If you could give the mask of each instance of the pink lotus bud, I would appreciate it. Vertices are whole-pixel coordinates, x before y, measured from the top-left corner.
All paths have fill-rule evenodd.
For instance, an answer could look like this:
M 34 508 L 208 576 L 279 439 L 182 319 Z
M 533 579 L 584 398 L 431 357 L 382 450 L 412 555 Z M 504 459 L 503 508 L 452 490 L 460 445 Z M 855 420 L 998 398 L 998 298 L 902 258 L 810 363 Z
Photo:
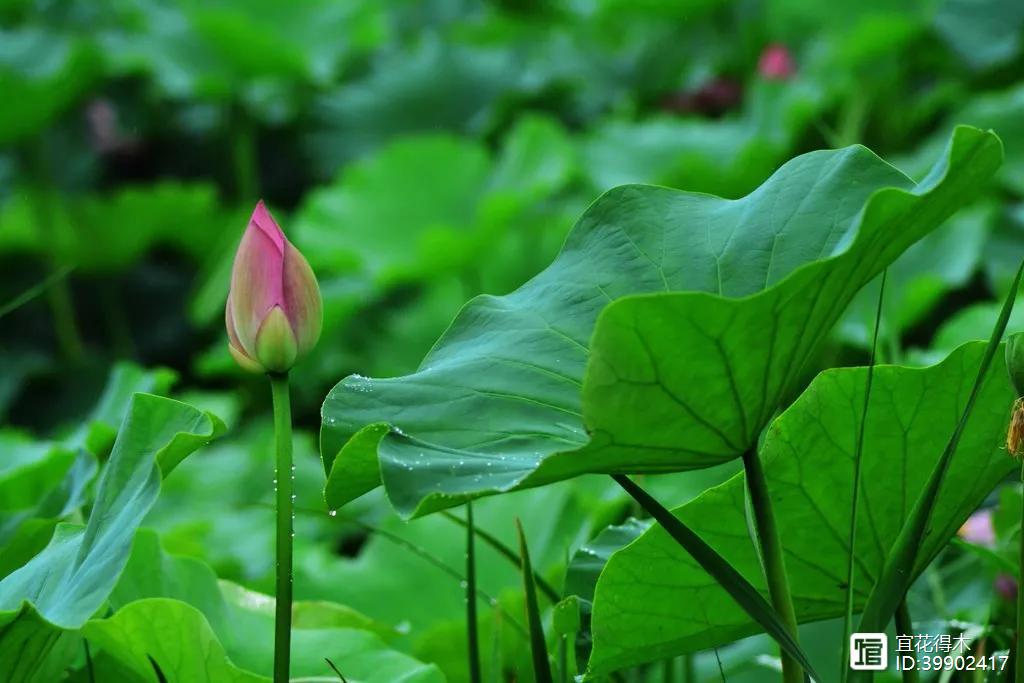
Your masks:
M 758 71 L 765 78 L 771 80 L 787 80 L 796 73 L 796 64 L 788 48 L 780 44 L 773 44 L 766 47 L 759 58 Z
M 225 316 L 231 354 L 242 368 L 255 372 L 286 372 L 315 346 L 322 328 L 322 304 L 317 280 L 305 258 L 287 239 L 261 200 L 255 208 L 235 256 Z
M 990 548 L 995 546 L 996 537 L 993 524 L 992 513 L 991 509 L 984 509 L 974 512 L 957 532 L 960 538 L 969 543 Z

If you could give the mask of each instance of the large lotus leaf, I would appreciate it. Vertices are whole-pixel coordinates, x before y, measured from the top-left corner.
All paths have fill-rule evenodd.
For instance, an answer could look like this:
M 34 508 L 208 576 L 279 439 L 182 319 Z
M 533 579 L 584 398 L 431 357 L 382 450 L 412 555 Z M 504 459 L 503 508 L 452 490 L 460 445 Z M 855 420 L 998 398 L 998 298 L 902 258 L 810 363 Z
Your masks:
M 939 34 L 967 64 L 976 69 L 982 69 L 1006 62 L 1019 54 L 1021 46 L 1021 30 L 1024 25 L 1024 4 L 1013 0 L 944 0 L 940 5 L 932 21 Z
M 271 680 L 269 676 L 252 673 L 234 664 L 201 612 L 184 602 L 163 598 L 148 598 L 131 603 L 107 619 L 89 621 L 82 632 L 94 644 L 129 670 L 140 682 L 152 680 L 154 661 L 169 682 L 194 683 L 263 683 Z M 292 670 L 294 676 L 331 680 L 332 673 L 324 658 L 329 658 L 338 665 L 349 680 L 370 683 L 391 683 L 396 680 L 414 683 L 442 683 L 445 679 L 438 669 L 391 650 L 372 632 L 351 629 L 336 628 L 294 632 L 296 641 L 315 637 L 318 667 L 315 672 L 304 671 L 296 662 Z M 264 652 L 272 661 L 272 617 L 264 625 L 267 636 L 263 645 Z
M 389 647 L 376 632 L 362 627 L 373 624 L 360 615 L 339 605 L 306 602 L 295 604 L 292 646 L 292 674 L 298 676 L 330 675 L 330 670 L 325 668 L 324 657 L 329 657 L 352 680 L 386 683 L 393 681 L 443 681 L 444 677 L 436 666 L 424 664 Z M 274 598 L 235 588 L 228 596 L 233 635 L 232 658 L 248 669 L 268 674 L 272 671 L 273 657 Z
M 319 175 L 329 177 L 346 162 L 360 157 L 402 135 L 440 131 L 463 132 L 480 132 L 489 124 L 498 100 L 505 91 L 517 89 L 524 79 L 520 63 L 508 50 L 462 46 L 435 36 L 428 36 L 409 52 L 385 54 L 374 61 L 369 74 L 358 80 L 346 83 L 315 101 L 312 109 L 313 127 L 308 137 L 309 155 Z M 429 172 L 443 176 L 444 163 Z
M 454 244 L 460 236 L 464 240 L 473 234 L 480 199 L 490 173 L 490 160 L 483 146 L 449 136 L 436 135 L 406 139 L 386 147 L 377 154 L 345 169 L 335 184 L 316 191 L 308 198 L 294 221 L 293 240 L 308 257 L 313 267 L 331 272 L 356 272 L 375 282 L 386 281 L 420 275 L 439 259 L 460 263 L 465 259 L 456 253 L 439 251 L 438 245 Z M 403 196 L 402 201 L 394 201 L 395 194 Z
M 165 598 L 181 600 L 188 603 L 203 613 L 213 629 L 219 634 L 226 633 L 229 626 L 227 608 L 219 586 L 216 574 L 208 565 L 194 558 L 172 555 L 165 552 L 156 533 L 149 529 L 143 528 L 138 530 L 133 543 L 130 556 L 109 597 L 109 605 L 114 612 L 135 601 L 150 598 Z
M 241 3 L 223 2 L 198 2 L 162 3 L 149 0 L 132 0 L 120 4 L 108 14 L 112 25 L 98 33 L 110 70 L 120 74 L 146 73 L 161 93 L 174 98 L 245 99 L 260 116 L 278 121 L 295 113 L 294 105 L 300 85 L 330 83 L 349 56 L 378 42 L 384 33 L 380 9 L 375 3 L 355 2 L 338 4 L 324 0 L 305 1 L 302 12 L 288 12 L 278 3 L 262 1 Z M 268 99 L 269 92 L 279 96 Z
M 76 632 L 57 630 L 29 604 L 19 614 L 9 613 L 0 613 L 0 674 L 5 682 L 16 683 L 49 683 L 60 679 L 69 663 L 81 650 L 81 638 Z
M 845 368 L 824 371 L 767 430 L 761 453 L 783 545 L 796 612 L 801 622 L 837 617 L 844 613 L 852 486 L 854 439 L 861 425 L 866 369 Z M 984 351 L 984 343 L 968 343 L 940 364 L 924 369 L 884 366 L 876 368 L 865 430 L 859 527 L 855 547 L 855 604 L 863 604 L 902 525 L 960 417 Z M 658 526 L 612 556 L 597 582 L 592 623 L 594 646 L 590 667 L 596 673 L 723 644 L 759 631 L 758 625 Z M 991 367 L 965 431 L 920 547 L 915 572 L 921 572 L 972 512 L 1016 465 L 1002 447 L 1013 396 L 1001 352 Z M 755 585 L 764 588 L 764 578 L 752 542 L 745 507 L 745 481 L 742 473 L 674 511 Z
M 11 432 L 0 432 L 0 451 L 9 456 L 0 471 L 0 577 L 5 576 L 28 561 L 45 547 L 59 521 L 80 508 L 97 470 L 96 456 L 106 456 L 114 441 L 118 424 L 122 423 L 134 392 L 166 393 L 174 379 L 174 373 L 165 369 L 147 370 L 130 363 L 119 363 L 114 366 L 97 404 L 80 426 L 58 443 L 37 442 Z
M 81 631 L 94 647 L 101 648 L 104 654 L 115 659 L 132 674 L 126 681 L 141 683 L 153 680 L 155 663 L 167 681 L 203 683 L 263 683 L 271 679 L 241 669 L 232 663 L 201 612 L 187 603 L 165 598 L 149 598 L 132 603 L 106 619 L 89 621 Z
M 577 170 L 576 150 L 562 125 L 551 117 L 533 114 L 523 116 L 508 133 L 499 156 L 496 160 L 489 184 L 491 190 L 520 196 L 524 202 L 537 202 L 563 188 L 570 178 Z
M 320 84 L 327 84 L 333 79 L 354 47 L 368 48 L 384 34 L 382 7 L 374 2 L 335 3 L 328 0 L 314 0 L 303 3 L 303 12 L 293 12 L 271 0 L 243 2 L 193 2 L 183 3 L 195 33 L 201 38 L 218 60 L 241 80 L 270 76 L 307 79 Z
M 158 495 L 161 477 L 191 452 L 219 434 L 222 426 L 216 418 L 177 401 L 138 393 L 133 399 L 101 479 L 88 523 L 85 527 L 65 524 L 58 526 L 49 545 L 29 562 L 0 581 L 0 622 L 9 626 L 0 637 L 0 676 L 3 680 L 18 681 L 10 667 L 15 666 L 17 658 L 2 654 L 27 645 L 10 640 L 10 633 L 22 632 L 22 641 L 32 640 L 44 653 L 49 650 L 47 644 L 63 641 L 62 631 L 79 629 L 106 601 L 128 559 L 136 529 Z
M 206 678 L 190 678 L 201 670 L 201 662 L 187 651 L 204 642 L 211 652 L 222 653 L 210 660 L 219 664 L 229 658 L 233 665 L 224 670 L 243 677 L 250 674 L 269 675 L 272 669 L 274 598 L 227 582 L 219 582 L 210 567 L 199 560 L 165 553 L 155 532 L 143 528 L 136 536 L 131 555 L 108 601 L 115 613 L 111 619 L 93 619 L 83 630 L 88 635 L 100 633 L 100 643 L 117 643 L 107 652 L 131 668 L 149 665 L 145 657 L 138 659 L 138 647 L 156 656 L 162 633 L 179 618 L 200 641 L 183 640 L 180 650 L 165 651 L 168 660 L 158 660 L 163 672 L 190 681 L 219 681 L 214 671 L 205 672 Z M 399 675 L 421 675 L 433 669 L 386 647 L 379 637 L 394 637 L 396 632 L 348 607 L 336 603 L 297 601 L 293 606 L 292 673 L 296 676 L 327 675 L 323 657 L 328 656 L 340 663 L 353 659 L 366 664 L 352 671 L 359 681 L 365 679 L 370 665 L 382 669 L 381 681 L 389 671 Z M 153 619 L 153 627 L 138 629 L 138 614 Z
M 442 134 L 416 136 L 397 141 L 344 169 L 335 182 L 311 194 L 296 215 L 289 234 L 318 272 L 344 275 L 347 281 L 358 280 L 372 284 L 370 292 L 351 292 L 360 305 L 380 287 L 436 279 L 439 272 L 460 272 L 467 268 L 480 272 L 481 283 L 489 285 L 508 279 L 507 249 L 526 252 L 522 259 L 531 263 L 540 251 L 548 254 L 546 232 L 561 238 L 563 230 L 550 230 L 538 205 L 564 187 L 574 172 L 573 150 L 563 130 L 552 120 L 536 116 L 523 119 L 509 135 L 501 151 L 492 159 L 486 148 L 473 141 Z M 443 323 L 449 320 L 455 308 L 443 314 Z M 521 282 L 522 274 L 515 271 L 514 282 Z M 392 200 L 397 194 L 404 198 L 400 203 Z
M 404 514 L 422 514 L 475 496 L 542 484 L 588 472 L 660 472 L 708 466 L 733 458 L 752 445 L 781 400 L 794 387 L 801 369 L 857 290 L 972 196 L 998 166 L 1002 150 L 995 135 L 962 126 L 928 177 L 918 186 L 862 146 L 808 154 L 790 161 L 749 196 L 733 201 L 657 187 L 625 186 L 606 193 L 582 216 L 555 263 L 520 289 L 504 297 L 478 297 L 465 307 L 414 375 L 391 379 L 346 378 L 331 391 L 324 404 L 321 452 L 330 474 L 326 490 L 329 505 L 337 507 L 384 482 L 392 503 Z
M 247 652 L 246 656 L 265 661 L 267 651 L 258 643 L 254 643 L 251 634 L 252 630 L 272 622 L 275 615 L 275 597 L 247 589 L 237 584 L 221 580 L 219 584 L 219 590 L 231 616 L 229 620 L 234 628 L 232 640 L 234 649 Z M 399 630 L 376 621 L 349 606 L 333 602 L 300 600 L 292 602 L 292 629 L 307 630 L 344 628 L 370 631 L 386 639 L 393 639 L 399 634 Z M 318 653 L 297 648 L 296 657 L 311 661 L 318 660 Z M 266 633 L 272 632 L 272 628 L 267 628 Z
M 25 192 L 17 194 L 0 207 L 0 252 L 30 253 L 47 255 L 86 271 L 110 272 L 128 268 L 155 247 L 170 247 L 200 263 L 207 257 L 211 243 L 224 233 L 223 226 L 230 223 L 224 209 L 219 205 L 215 188 L 207 184 L 164 181 L 151 186 L 129 186 L 120 188 L 114 193 L 71 200 L 55 196 L 40 196 Z M 52 223 L 47 231 L 41 230 L 34 203 L 40 199 L 49 203 Z

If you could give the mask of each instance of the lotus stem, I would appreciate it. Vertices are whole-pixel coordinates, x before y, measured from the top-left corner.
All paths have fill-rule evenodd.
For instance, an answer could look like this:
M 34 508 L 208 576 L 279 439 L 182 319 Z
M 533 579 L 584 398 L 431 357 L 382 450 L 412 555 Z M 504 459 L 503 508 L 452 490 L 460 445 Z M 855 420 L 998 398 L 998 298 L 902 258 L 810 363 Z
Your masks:
M 293 587 L 292 568 L 293 564 L 294 510 L 293 486 L 294 470 L 292 460 L 292 430 L 288 373 L 270 373 L 269 377 L 272 391 L 275 437 L 276 465 L 275 485 L 276 491 L 276 593 L 274 659 L 274 683 L 288 683 L 290 674 L 290 651 Z
M 697 683 L 696 660 L 696 654 L 688 654 L 683 656 L 683 669 L 684 673 L 683 678 L 684 683 Z
M 900 602 L 894 617 L 897 635 L 913 635 L 913 621 L 907 603 L 906 598 Z M 902 676 L 904 683 L 918 683 L 920 679 L 915 667 L 910 669 L 903 669 Z
M 853 471 L 853 482 L 851 494 L 851 515 L 849 537 L 849 551 L 847 555 L 846 593 L 840 665 L 840 683 L 846 683 L 849 676 L 850 638 L 854 613 L 855 579 L 854 573 L 859 507 L 859 502 L 862 474 L 862 455 L 876 359 L 887 275 L 887 269 L 882 272 L 876 308 L 871 348 L 865 383 L 865 391 L 860 423 L 855 441 Z
M 797 623 L 784 562 L 783 549 L 771 503 L 764 471 L 755 447 L 751 448 L 742 455 L 749 489 L 762 562 L 772 604 L 782 622 L 798 643 Z M 804 674 L 798 662 L 785 651 L 780 650 L 784 683 L 803 683 Z
M 492 534 L 480 527 L 475 527 L 474 532 L 475 537 L 484 542 L 515 566 L 520 567 L 521 559 L 517 553 Z M 559 603 L 561 597 L 558 591 L 535 570 L 534 581 L 538 590 L 553 604 Z M 468 527 L 468 521 L 446 511 L 440 511 L 442 516 L 464 527 Z
M 482 679 L 481 674 L 478 626 L 476 579 L 475 540 L 475 527 L 473 515 L 472 502 L 466 502 L 466 595 L 465 593 L 468 643 L 469 672 L 471 683 L 481 683 Z

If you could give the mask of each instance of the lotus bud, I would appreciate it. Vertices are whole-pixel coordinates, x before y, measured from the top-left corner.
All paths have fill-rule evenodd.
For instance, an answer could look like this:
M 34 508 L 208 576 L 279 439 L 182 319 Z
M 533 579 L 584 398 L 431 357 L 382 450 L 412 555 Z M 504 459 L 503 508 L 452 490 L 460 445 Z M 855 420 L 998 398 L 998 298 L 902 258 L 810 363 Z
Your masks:
M 322 304 L 317 280 L 306 259 L 287 239 L 261 200 L 255 208 L 235 256 L 225 314 L 230 353 L 241 367 L 252 372 L 284 373 L 314 347 L 320 335 L 322 326 Z
M 996 544 L 996 538 L 991 509 L 984 509 L 974 512 L 958 531 L 958 536 L 965 541 L 972 544 L 989 548 L 994 548 Z
M 761 76 L 769 80 L 786 80 L 792 77 L 796 72 L 796 65 L 791 53 L 785 45 L 773 44 L 766 47 L 760 56 L 758 64 L 758 70 Z

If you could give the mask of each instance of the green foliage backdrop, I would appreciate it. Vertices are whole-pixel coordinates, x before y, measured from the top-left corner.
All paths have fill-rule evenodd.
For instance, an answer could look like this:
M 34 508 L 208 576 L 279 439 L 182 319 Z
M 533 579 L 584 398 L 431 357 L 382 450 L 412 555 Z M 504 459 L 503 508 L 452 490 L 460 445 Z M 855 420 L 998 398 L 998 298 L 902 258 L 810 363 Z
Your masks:
M 514 520 L 524 525 L 553 672 L 597 681 L 758 683 L 776 675 L 778 648 L 716 582 L 604 474 L 630 474 L 760 590 L 766 589 L 740 456 L 759 451 L 776 514 L 804 649 L 828 680 L 838 671 L 848 552 L 854 552 L 854 607 L 859 609 L 956 423 L 1024 247 L 1024 11 L 1017 0 L 738 1 L 266 0 L 8 0 L 0 3 L 0 681 L 36 683 L 268 681 L 272 668 L 274 490 L 269 391 L 231 361 L 222 322 L 232 258 L 252 207 L 261 197 L 320 278 L 325 314 L 321 344 L 292 374 L 296 503 L 294 680 L 337 680 L 325 657 L 350 681 L 468 682 L 464 530 L 458 507 L 473 498 L 483 681 L 533 681 L 534 669 Z M 917 553 L 907 604 L 920 631 L 973 634 L 975 648 L 1001 652 L 1011 644 L 1015 610 L 1004 589 L 1016 579 L 1020 494 L 1003 441 L 1013 396 L 1001 360 L 990 370 Z M 849 538 L 855 434 L 865 424 L 859 536 Z M 888 271 L 867 419 L 862 411 L 882 271 Z M 1024 330 L 1024 308 L 1015 307 L 1007 331 Z

